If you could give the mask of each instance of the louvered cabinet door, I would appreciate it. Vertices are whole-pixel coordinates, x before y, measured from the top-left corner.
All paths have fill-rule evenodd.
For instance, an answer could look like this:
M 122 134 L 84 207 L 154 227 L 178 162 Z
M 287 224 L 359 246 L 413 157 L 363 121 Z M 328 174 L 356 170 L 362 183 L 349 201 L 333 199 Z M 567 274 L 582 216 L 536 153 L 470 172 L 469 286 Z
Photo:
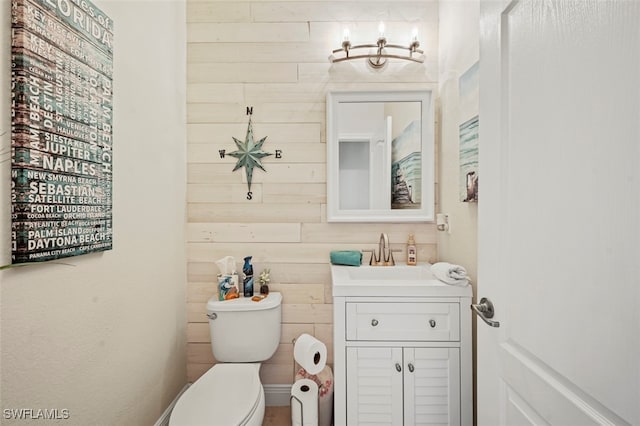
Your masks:
M 404 425 L 420 425 L 439 426 L 444 425 L 457 426 L 461 425 L 460 416 L 460 385 L 459 348 L 404 348 Z
M 356 425 L 360 426 L 373 425 L 386 425 L 395 426 L 403 424 L 403 348 L 379 347 L 346 347 L 347 382 L 346 386 L 347 402 L 347 425 Z

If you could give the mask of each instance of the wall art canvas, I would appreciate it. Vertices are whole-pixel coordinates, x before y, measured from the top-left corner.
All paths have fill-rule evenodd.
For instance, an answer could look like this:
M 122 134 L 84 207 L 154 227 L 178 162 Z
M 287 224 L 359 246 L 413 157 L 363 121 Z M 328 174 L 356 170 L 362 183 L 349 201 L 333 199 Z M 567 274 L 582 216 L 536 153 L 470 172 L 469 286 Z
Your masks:
M 460 125 L 460 146 L 459 150 L 460 172 L 461 181 L 460 184 L 460 199 L 464 202 L 477 202 L 478 198 L 478 128 L 479 118 L 477 115 Z
M 11 50 L 12 72 L 12 168 L 12 264 L 38 262 L 112 249 L 112 147 L 113 92 L 112 87 L 113 63 L 113 21 L 89 0 L 12 0 L 12 43 Z
M 478 202 L 478 181 L 479 117 L 478 113 L 479 109 L 479 62 L 475 62 L 459 79 L 460 111 L 461 123 L 459 126 L 459 151 L 460 183 L 459 187 L 460 201 L 467 202 Z

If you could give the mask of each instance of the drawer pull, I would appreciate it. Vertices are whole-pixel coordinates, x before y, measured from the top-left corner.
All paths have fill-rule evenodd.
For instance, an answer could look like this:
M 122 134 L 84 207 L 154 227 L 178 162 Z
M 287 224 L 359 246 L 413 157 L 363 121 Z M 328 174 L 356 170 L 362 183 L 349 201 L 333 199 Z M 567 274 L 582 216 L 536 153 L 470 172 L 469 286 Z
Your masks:
M 434 319 L 430 319 L 429 322 L 429 326 L 430 324 L 431 328 L 435 328 L 436 326 L 436 321 Z
M 401 366 L 398 362 L 397 364 L 396 362 L 395 367 L 397 371 L 397 372 L 401 372 L 402 370 Z
M 411 363 L 409 363 L 408 366 L 408 368 L 411 373 L 414 372 L 414 368 L 415 369 L 413 364 Z
M 375 327 L 375 325 L 376 327 L 379 323 L 377 319 L 372 319 L 371 321 L 371 325 Z

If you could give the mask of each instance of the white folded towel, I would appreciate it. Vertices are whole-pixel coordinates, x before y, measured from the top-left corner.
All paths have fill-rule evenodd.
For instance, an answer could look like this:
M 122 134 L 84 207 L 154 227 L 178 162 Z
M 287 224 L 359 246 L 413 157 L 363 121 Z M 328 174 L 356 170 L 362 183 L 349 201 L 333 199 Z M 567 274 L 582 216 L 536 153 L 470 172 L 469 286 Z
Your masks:
M 469 279 L 465 268 L 461 266 L 445 262 L 439 262 L 431 265 L 431 271 L 436 278 L 445 283 L 451 285 L 465 286 L 469 284 Z

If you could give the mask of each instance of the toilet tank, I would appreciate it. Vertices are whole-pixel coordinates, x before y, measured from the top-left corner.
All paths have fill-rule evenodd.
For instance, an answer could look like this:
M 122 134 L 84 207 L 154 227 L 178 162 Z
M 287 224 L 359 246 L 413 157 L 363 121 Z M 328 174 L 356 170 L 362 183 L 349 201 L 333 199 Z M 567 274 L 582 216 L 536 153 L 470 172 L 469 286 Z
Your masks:
M 271 292 L 267 297 L 258 302 L 243 297 L 219 302 L 215 296 L 207 304 L 212 351 L 217 361 L 222 362 L 261 362 L 270 358 L 276 351 L 280 340 L 281 332 L 281 313 L 282 295 L 278 292 Z

